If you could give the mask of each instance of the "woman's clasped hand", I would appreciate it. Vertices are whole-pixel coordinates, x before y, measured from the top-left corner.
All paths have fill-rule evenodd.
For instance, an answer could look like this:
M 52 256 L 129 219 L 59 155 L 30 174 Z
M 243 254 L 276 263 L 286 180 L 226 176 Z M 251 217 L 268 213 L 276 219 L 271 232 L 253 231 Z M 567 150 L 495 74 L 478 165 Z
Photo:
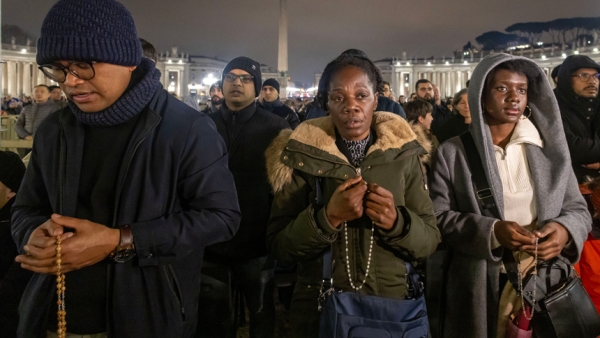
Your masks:
M 365 214 L 379 227 L 386 230 L 391 229 L 397 220 L 397 212 L 394 203 L 393 193 L 374 183 L 368 183 L 363 180 L 361 176 L 348 179 L 335 190 L 327 206 L 326 214 L 330 224 L 336 228 L 345 221 L 350 221 L 361 217 Z

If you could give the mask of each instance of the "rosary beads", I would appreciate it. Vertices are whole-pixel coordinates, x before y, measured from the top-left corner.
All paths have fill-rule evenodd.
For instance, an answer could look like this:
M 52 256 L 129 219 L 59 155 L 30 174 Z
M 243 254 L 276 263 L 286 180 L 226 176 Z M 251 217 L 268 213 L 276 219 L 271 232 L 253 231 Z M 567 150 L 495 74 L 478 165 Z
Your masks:
M 56 273 L 57 277 L 56 281 L 57 281 L 56 291 L 58 300 L 57 302 L 58 308 L 57 315 L 58 331 L 57 329 L 58 338 L 66 338 L 66 321 L 65 298 L 65 274 L 61 270 L 61 240 L 60 236 L 57 236 L 56 243 L 56 257 L 57 271 Z

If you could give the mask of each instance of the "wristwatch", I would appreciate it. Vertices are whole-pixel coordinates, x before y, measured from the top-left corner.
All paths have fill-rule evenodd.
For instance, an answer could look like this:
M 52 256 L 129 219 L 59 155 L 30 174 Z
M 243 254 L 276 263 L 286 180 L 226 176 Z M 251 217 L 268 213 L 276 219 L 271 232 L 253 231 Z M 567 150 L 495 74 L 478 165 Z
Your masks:
M 131 230 L 131 225 L 127 224 L 120 226 L 120 240 L 119 244 L 116 249 L 111 252 L 110 257 L 114 262 L 119 263 L 123 263 L 133 258 L 136 254 L 133 238 L 133 234 Z

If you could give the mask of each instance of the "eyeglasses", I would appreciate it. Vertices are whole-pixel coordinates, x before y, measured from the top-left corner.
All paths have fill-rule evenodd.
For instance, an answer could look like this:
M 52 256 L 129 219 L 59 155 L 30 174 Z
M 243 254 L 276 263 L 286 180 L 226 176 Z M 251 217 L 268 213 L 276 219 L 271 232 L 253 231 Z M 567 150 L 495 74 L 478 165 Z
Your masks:
M 250 83 L 253 81 L 254 77 L 255 76 L 249 75 L 238 75 L 229 73 L 224 76 L 225 80 L 229 82 L 234 82 L 238 77 L 242 83 Z
M 581 73 L 579 74 L 575 74 L 571 76 L 574 77 L 578 77 L 581 81 L 585 82 L 589 82 L 590 79 L 593 78 L 596 80 L 600 81 L 600 73 L 588 74 L 590 73 Z
M 93 65 L 97 61 L 92 61 L 90 62 L 73 62 L 65 66 L 54 64 L 41 65 L 37 67 L 43 72 L 45 76 L 54 81 L 59 83 L 63 83 L 66 81 L 67 71 L 72 75 L 82 80 L 89 80 L 93 79 L 95 75 L 95 71 Z

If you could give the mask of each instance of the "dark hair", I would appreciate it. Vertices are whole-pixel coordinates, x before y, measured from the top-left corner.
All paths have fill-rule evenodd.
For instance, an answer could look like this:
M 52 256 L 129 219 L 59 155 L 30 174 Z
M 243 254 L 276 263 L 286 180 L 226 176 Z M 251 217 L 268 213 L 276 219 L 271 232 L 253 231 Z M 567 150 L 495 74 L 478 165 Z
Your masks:
M 485 98 L 485 96 L 490 85 L 494 78 L 495 74 L 498 70 L 506 70 L 523 75 L 527 78 L 528 86 L 527 94 L 528 102 L 533 97 L 537 96 L 538 92 L 537 84 L 541 76 L 540 72 L 537 72 L 530 62 L 522 59 L 515 59 L 517 60 L 512 60 L 501 63 L 491 70 L 488 74 L 484 82 L 484 86 L 482 92 L 482 102 Z
M 358 49 L 348 49 L 340 54 L 340 56 L 342 55 L 346 55 L 368 59 L 368 58 L 367 54 L 363 51 Z
M 51 85 L 53 86 L 49 86 L 48 88 L 51 93 L 54 89 L 60 89 L 60 87 L 55 85 Z
M 407 121 L 417 123 L 419 117 L 425 118 L 427 114 L 433 112 L 433 106 L 428 102 L 422 99 L 418 98 L 414 100 L 405 104 L 404 108 L 406 115 Z
M 424 83 L 430 83 L 431 85 L 431 81 L 426 79 L 421 79 L 417 81 L 415 85 L 415 90 L 418 91 L 419 84 Z
M 558 84 L 556 80 L 557 77 L 558 79 L 558 74 L 561 66 L 562 64 L 555 67 L 554 68 L 551 73 L 551 77 L 553 81 L 556 85 Z
M 463 88 L 465 89 L 462 89 L 454 95 L 453 99 L 452 100 L 452 105 L 455 106 L 459 103 L 463 95 L 468 93 L 468 89 L 467 88 Z
M 391 88 L 391 86 L 389 82 L 385 81 L 383 81 L 382 84 L 384 87 L 386 85 Z
M 34 88 L 42 87 L 46 88 L 50 93 L 50 89 L 47 85 L 43 84 L 39 84 L 33 87 Z
M 158 58 L 157 53 L 155 48 L 151 43 L 146 40 L 142 38 L 138 38 L 141 44 L 143 52 L 143 56 L 155 62 L 156 62 Z
M 327 110 L 327 105 L 331 79 L 342 70 L 348 67 L 356 67 L 362 70 L 368 77 L 370 82 L 372 83 L 374 92 L 379 94 L 383 94 L 383 82 L 381 74 L 379 70 L 372 61 L 367 58 L 353 55 L 345 52 L 329 63 L 326 67 L 319 82 L 317 94 L 315 99 L 324 110 Z

